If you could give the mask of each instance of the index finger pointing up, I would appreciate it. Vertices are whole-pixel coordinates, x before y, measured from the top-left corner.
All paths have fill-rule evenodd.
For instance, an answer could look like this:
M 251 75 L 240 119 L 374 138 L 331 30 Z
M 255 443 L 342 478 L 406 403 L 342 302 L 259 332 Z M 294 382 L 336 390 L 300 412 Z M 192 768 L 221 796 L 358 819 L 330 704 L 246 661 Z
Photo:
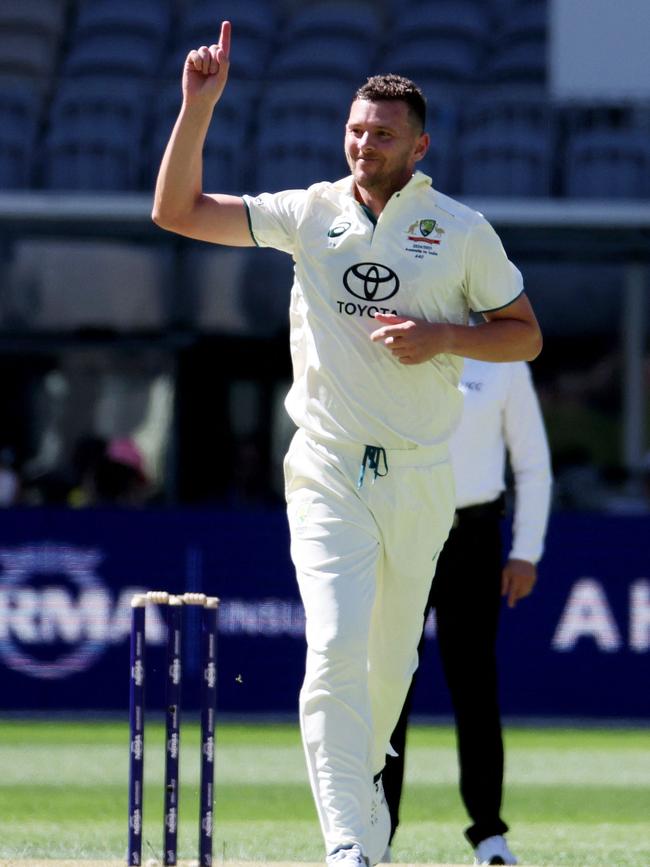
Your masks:
M 229 57 L 231 38 L 231 23 L 228 21 L 222 21 L 219 43 L 226 57 Z

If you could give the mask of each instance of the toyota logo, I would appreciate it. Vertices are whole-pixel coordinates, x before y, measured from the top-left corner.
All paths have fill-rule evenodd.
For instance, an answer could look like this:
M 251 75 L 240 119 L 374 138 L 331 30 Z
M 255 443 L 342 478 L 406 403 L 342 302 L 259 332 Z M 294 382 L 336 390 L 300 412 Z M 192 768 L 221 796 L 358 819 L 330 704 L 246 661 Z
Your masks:
M 381 264 L 370 262 L 356 264 L 347 269 L 343 277 L 344 286 L 349 293 L 360 299 L 370 301 L 383 301 L 392 297 L 398 292 L 400 284 L 398 276 L 389 268 Z

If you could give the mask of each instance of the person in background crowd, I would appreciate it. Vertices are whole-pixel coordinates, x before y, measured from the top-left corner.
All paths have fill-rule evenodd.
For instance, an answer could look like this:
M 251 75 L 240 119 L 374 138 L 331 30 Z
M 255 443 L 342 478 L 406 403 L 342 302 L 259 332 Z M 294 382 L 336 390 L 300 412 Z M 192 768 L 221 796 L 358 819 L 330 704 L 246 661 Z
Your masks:
M 84 438 L 78 443 L 73 460 L 78 483 L 68 494 L 68 504 L 74 507 L 101 506 L 114 505 L 118 506 L 135 507 L 145 505 L 151 494 L 151 487 L 147 474 L 143 455 L 135 441 L 126 437 L 119 437 L 107 441 L 100 437 L 90 436 Z

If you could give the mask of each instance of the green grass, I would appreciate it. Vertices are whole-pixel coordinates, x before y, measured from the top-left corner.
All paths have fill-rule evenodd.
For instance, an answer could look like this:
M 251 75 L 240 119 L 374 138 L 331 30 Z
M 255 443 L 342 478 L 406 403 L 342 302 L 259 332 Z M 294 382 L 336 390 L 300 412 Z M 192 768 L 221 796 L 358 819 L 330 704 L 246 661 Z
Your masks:
M 650 863 L 650 741 L 647 730 L 512 729 L 507 731 L 507 782 L 504 815 L 512 827 L 508 840 L 526 863 L 549 867 L 641 867 Z M 0 815 L 2 819 L 0 859 L 47 858 L 121 859 L 125 850 L 126 829 L 127 725 L 90 722 L 11 721 L 0 721 Z M 225 859 L 323 861 L 322 844 L 308 785 L 297 727 L 286 725 L 220 725 L 217 748 L 216 857 Z M 467 821 L 458 796 L 454 735 L 449 727 L 413 727 L 410 735 L 402 822 L 393 850 L 397 861 L 471 863 L 471 853 L 461 835 Z M 159 855 L 162 835 L 163 728 L 151 724 L 146 733 L 145 859 Z M 198 731 L 195 725 L 185 725 L 182 732 L 180 850 L 183 858 L 195 857 L 197 834 Z

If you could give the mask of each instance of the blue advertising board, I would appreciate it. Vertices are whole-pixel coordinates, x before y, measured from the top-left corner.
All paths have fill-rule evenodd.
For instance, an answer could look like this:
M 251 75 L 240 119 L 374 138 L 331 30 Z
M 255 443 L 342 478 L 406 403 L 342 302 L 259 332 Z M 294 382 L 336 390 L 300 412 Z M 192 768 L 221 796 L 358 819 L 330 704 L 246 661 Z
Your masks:
M 128 651 L 131 596 L 142 589 L 203 592 L 221 597 L 219 624 L 218 704 L 222 713 L 295 714 L 305 656 L 304 619 L 290 560 L 287 522 L 283 510 L 237 511 L 203 510 L 64 510 L 26 509 L 0 511 L 0 674 L 4 688 L 0 693 L 0 711 L 26 710 L 126 711 L 128 703 Z M 552 517 L 536 591 L 513 610 L 503 608 L 499 641 L 502 705 L 505 716 L 537 717 L 650 719 L 648 664 L 650 660 L 650 518 L 562 513 Z M 430 620 L 414 703 L 416 714 L 447 715 L 451 709 L 435 647 L 435 624 Z M 148 703 L 160 706 L 166 629 L 159 609 L 147 607 Z M 199 660 L 196 613 L 189 610 L 185 630 L 184 705 L 197 708 Z

